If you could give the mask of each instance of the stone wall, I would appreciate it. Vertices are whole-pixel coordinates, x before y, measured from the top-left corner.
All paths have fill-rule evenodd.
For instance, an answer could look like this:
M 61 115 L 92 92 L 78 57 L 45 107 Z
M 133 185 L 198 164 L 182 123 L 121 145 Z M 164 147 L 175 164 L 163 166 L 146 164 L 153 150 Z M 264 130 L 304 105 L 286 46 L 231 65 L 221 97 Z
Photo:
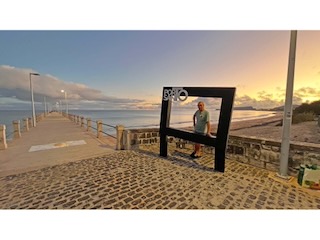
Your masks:
M 157 128 L 149 128 L 144 129 L 130 129 L 129 135 L 130 137 L 128 141 L 130 141 L 130 145 L 133 146 L 143 144 L 154 144 L 159 142 L 160 138 L 159 129 Z
M 263 139 L 235 136 L 229 136 L 227 152 L 228 156 L 240 162 L 245 163 L 273 171 L 279 171 L 280 166 L 281 141 L 272 141 L 267 139 Z M 301 164 L 315 164 L 320 165 L 320 145 L 316 144 L 296 142 L 290 142 L 290 148 L 288 166 L 288 174 L 293 176 L 297 175 L 299 168 Z
M 252 165 L 269 170 L 277 172 L 280 167 L 280 163 L 281 141 L 272 141 L 268 139 L 260 139 L 253 137 L 245 137 L 229 135 L 227 151 L 227 158 L 236 160 L 240 162 Z M 316 144 L 296 142 L 291 142 L 288 165 L 288 174 L 292 176 L 297 176 L 300 164 L 315 164 L 320 165 L 320 145 Z M 159 128 L 153 128 L 151 129 L 131 129 L 125 131 L 126 137 L 123 139 L 127 142 L 123 144 L 127 149 L 137 147 L 142 144 L 145 145 L 160 143 Z M 173 137 L 169 137 L 169 142 L 175 142 L 177 148 L 188 148 L 192 149 L 193 143 L 182 139 L 177 139 Z M 205 146 L 203 150 L 207 153 L 213 153 L 214 149 L 213 147 Z

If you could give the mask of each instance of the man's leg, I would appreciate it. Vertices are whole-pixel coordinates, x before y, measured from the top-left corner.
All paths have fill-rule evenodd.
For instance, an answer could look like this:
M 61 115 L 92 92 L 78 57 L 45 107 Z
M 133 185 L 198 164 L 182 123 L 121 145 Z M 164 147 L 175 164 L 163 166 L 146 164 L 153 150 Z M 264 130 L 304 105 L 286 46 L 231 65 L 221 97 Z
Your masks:
M 195 144 L 195 153 L 196 151 L 195 156 L 201 156 L 201 145 L 199 144 Z

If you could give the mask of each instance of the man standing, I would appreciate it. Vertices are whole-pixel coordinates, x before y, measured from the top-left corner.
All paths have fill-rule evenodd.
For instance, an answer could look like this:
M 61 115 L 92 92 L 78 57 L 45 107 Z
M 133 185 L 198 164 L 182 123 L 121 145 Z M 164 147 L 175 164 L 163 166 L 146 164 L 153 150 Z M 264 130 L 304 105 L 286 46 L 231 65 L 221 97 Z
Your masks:
M 211 136 L 210 132 L 211 128 L 210 121 L 210 116 L 208 111 L 206 110 L 205 109 L 204 104 L 201 100 L 198 104 L 198 110 L 194 113 L 193 118 L 194 132 L 197 134 Z M 197 158 L 201 157 L 201 145 L 198 143 L 196 143 L 194 149 L 193 153 L 190 156 L 193 158 Z

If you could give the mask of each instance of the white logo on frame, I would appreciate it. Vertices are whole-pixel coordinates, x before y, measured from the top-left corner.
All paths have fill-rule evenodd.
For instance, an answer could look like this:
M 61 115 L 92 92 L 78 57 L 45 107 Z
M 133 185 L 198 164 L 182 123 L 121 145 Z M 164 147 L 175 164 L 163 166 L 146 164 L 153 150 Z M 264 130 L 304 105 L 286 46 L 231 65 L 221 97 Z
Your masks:
M 174 100 L 172 101 L 185 101 L 188 97 L 188 92 L 182 88 L 177 88 L 173 87 L 172 89 L 164 89 L 164 93 L 163 98 L 164 101 L 168 101 L 170 98 Z

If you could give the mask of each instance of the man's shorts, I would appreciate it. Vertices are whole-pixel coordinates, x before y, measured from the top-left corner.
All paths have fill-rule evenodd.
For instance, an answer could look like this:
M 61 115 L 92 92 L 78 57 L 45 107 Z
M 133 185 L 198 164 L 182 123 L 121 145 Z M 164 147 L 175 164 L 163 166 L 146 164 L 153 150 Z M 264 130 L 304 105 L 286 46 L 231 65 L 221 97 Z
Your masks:
M 206 133 L 205 133 L 194 131 L 195 134 L 206 136 Z M 204 144 L 200 144 L 201 147 L 206 146 Z
M 195 134 L 199 134 L 200 135 L 206 136 L 206 133 L 205 133 L 194 131 Z

